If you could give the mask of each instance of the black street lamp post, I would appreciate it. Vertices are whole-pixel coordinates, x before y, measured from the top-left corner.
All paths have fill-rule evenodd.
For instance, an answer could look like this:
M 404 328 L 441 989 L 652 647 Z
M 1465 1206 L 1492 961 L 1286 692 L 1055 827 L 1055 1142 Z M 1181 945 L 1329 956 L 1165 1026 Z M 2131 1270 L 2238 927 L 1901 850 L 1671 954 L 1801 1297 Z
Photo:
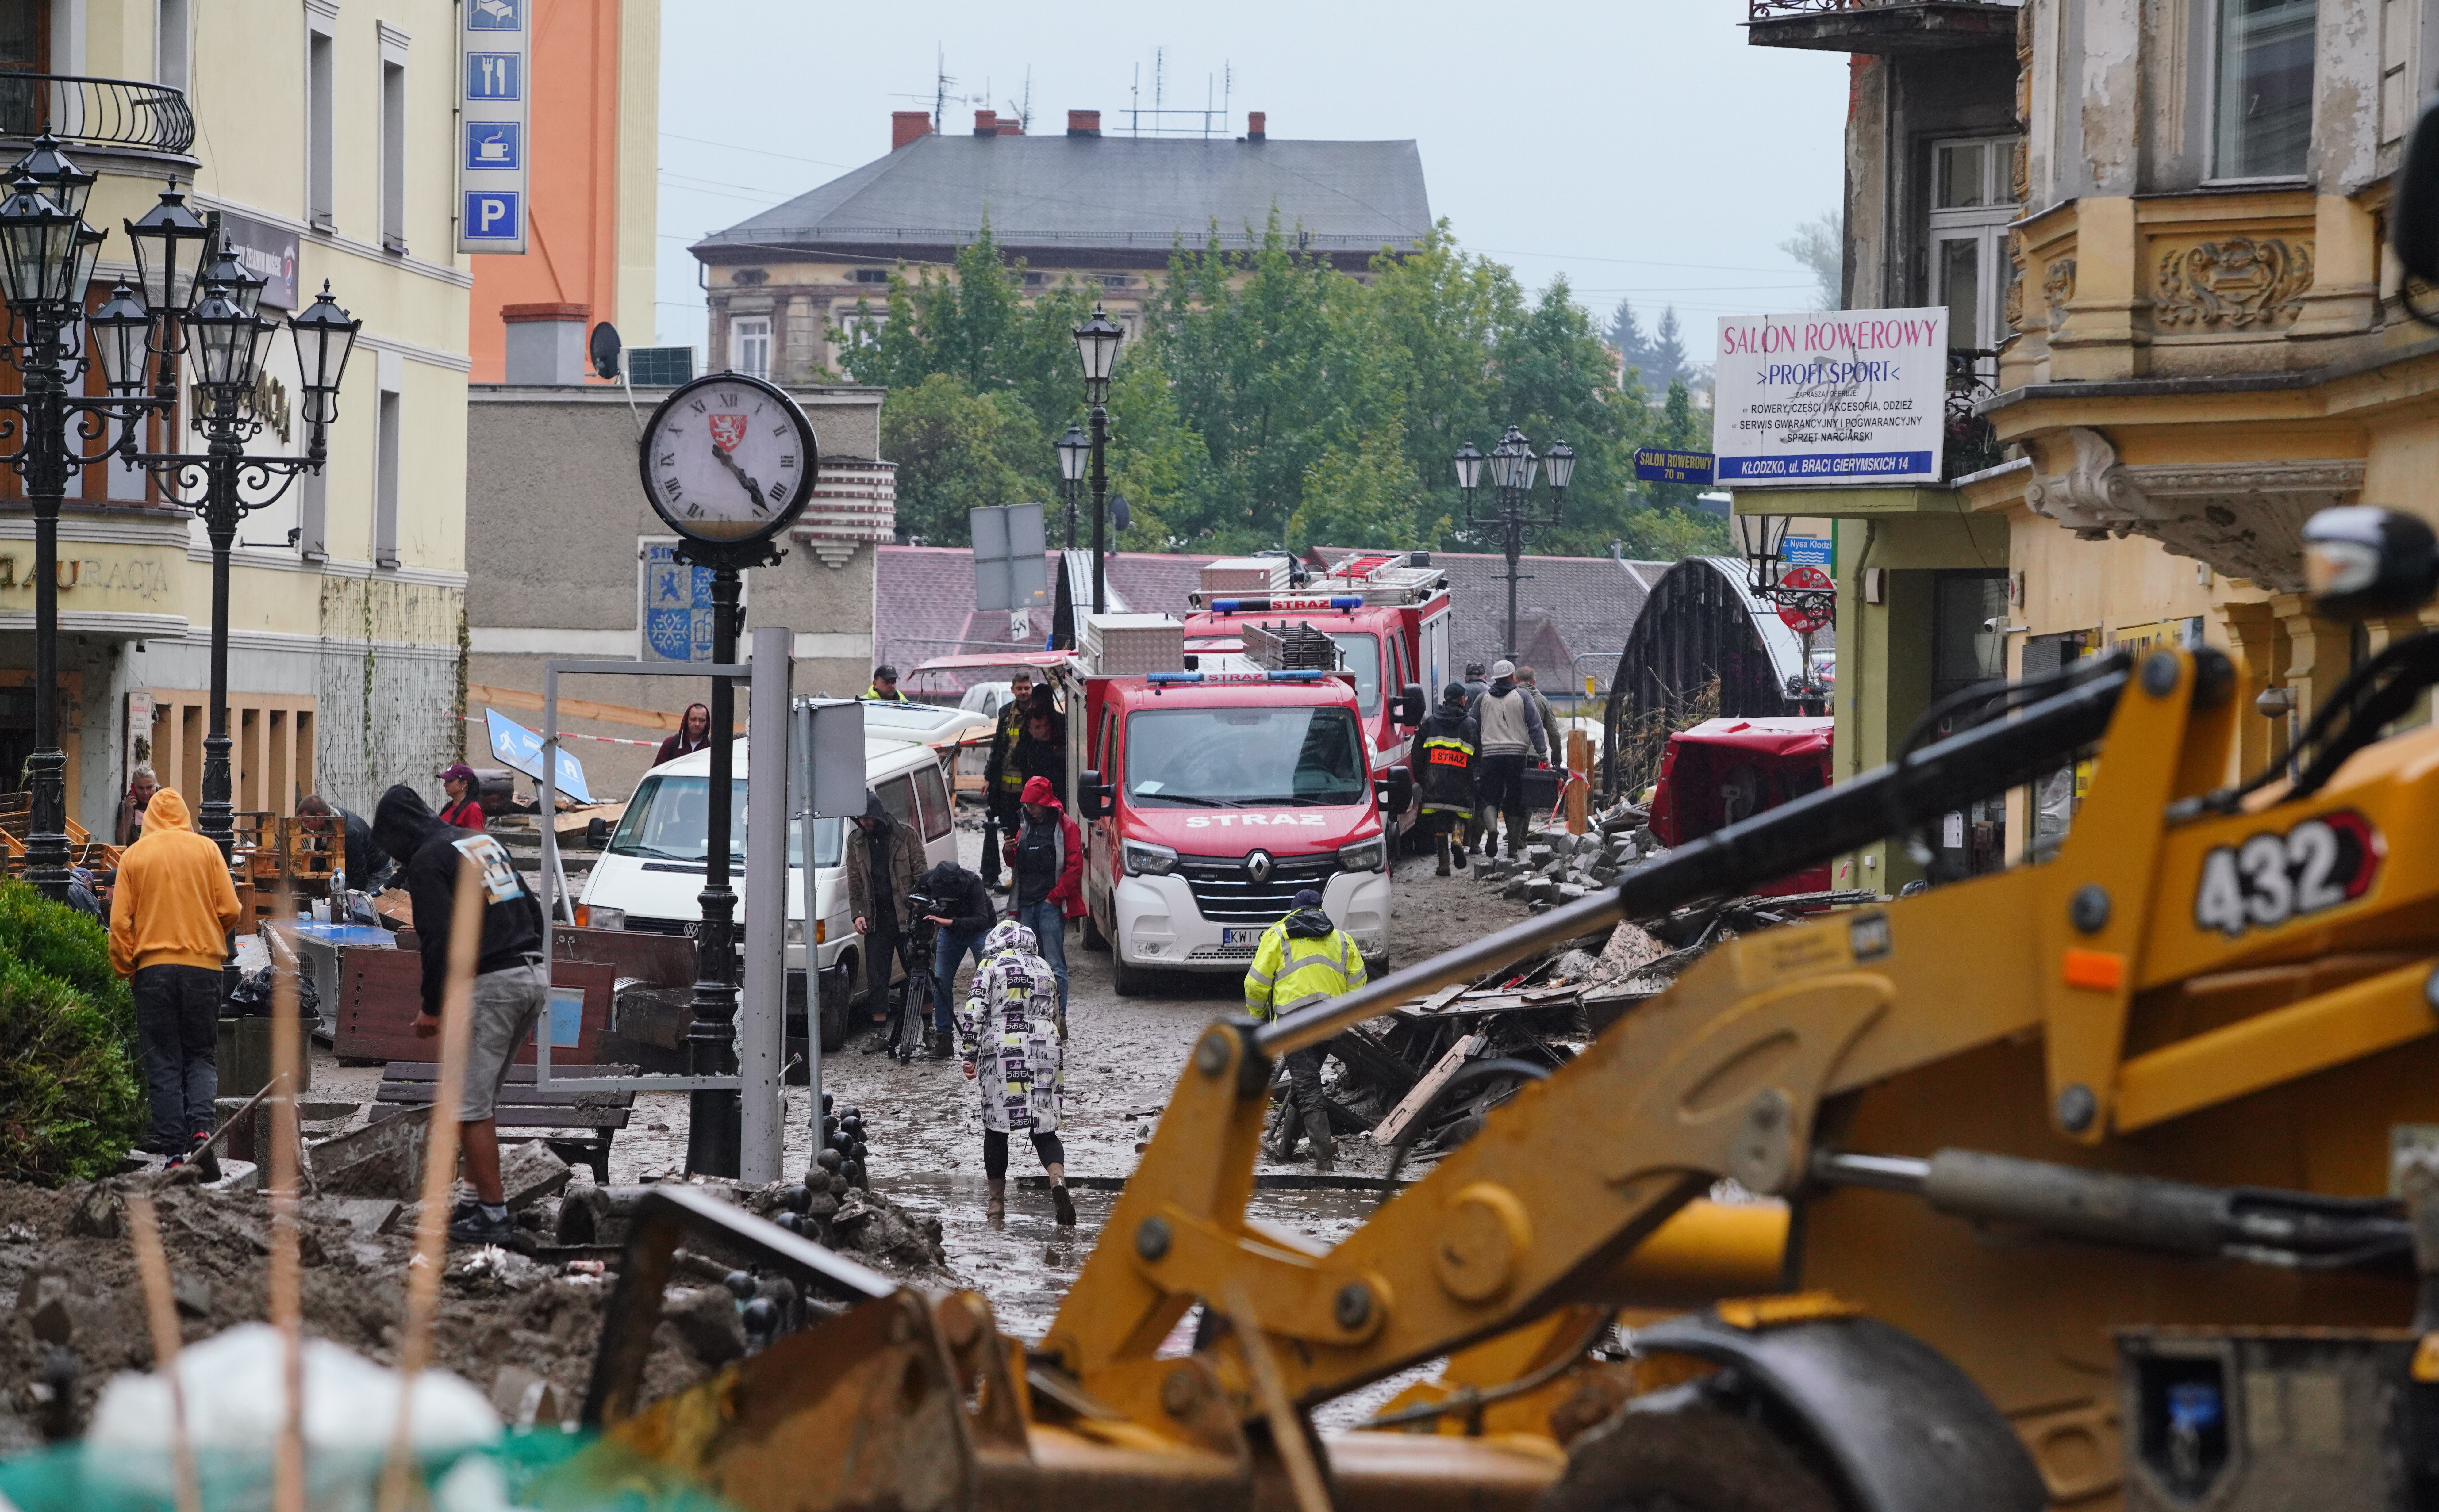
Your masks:
M 164 401 L 138 396 L 122 379 L 126 344 L 99 317 L 148 319 L 122 285 L 110 304 L 89 322 L 83 305 L 103 236 L 80 219 L 96 176 L 74 166 L 46 132 L 9 173 L 7 197 L 0 201 L 0 291 L 13 318 L 0 355 L 21 376 L 21 394 L 0 398 L 0 439 L 14 436 L 19 445 L 4 460 L 23 480 L 36 529 L 35 749 L 27 763 L 30 807 L 26 874 L 28 881 L 53 899 L 66 899 L 70 846 L 65 832 L 65 759 L 58 731 L 58 526 L 69 477 L 132 448 L 140 420 Z M 88 329 L 96 334 L 109 396 L 74 396 L 70 386 L 87 372 Z
M 1077 545 L 1077 497 L 1079 484 L 1085 472 L 1091 442 L 1080 427 L 1072 423 L 1055 446 L 1058 454 L 1065 519 L 1065 548 L 1072 551 Z
M 1487 460 L 1498 498 L 1498 515 L 1488 523 L 1500 532 L 1506 567 L 1507 602 L 1503 655 L 1512 661 L 1517 655 L 1518 587 L 1525 529 L 1554 527 L 1562 523 L 1563 496 L 1572 480 L 1576 454 L 1563 440 L 1553 444 L 1546 458 L 1536 455 L 1520 428 L 1511 424 L 1487 459 L 1469 440 L 1452 456 L 1469 526 L 1473 525 L 1472 502 Z M 1536 476 L 1545 465 L 1554 498 L 1547 519 L 1528 517 L 1524 511 Z
M 1090 411 L 1090 488 L 1092 499 L 1094 569 L 1093 614 L 1106 613 L 1105 571 L 1107 479 L 1105 462 L 1107 433 L 1107 399 L 1112 374 L 1126 332 L 1096 305 L 1090 322 L 1074 332 L 1084 368 Z

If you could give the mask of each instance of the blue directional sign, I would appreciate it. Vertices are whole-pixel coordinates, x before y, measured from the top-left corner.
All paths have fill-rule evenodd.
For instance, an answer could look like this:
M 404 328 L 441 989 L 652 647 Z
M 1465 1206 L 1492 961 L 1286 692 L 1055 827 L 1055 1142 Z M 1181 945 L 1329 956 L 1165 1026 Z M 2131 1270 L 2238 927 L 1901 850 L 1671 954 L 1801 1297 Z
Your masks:
M 522 149 L 523 125 L 513 121 L 472 121 L 465 123 L 465 147 L 464 167 L 469 170 L 501 172 L 521 172 L 525 166 Z
M 540 782 L 541 776 L 542 738 L 536 733 L 487 707 L 486 718 L 492 756 L 501 763 Z M 562 748 L 558 751 L 555 785 L 560 792 L 581 804 L 592 802 L 580 763 Z
M 1640 448 L 1635 454 L 1637 478 L 1643 481 L 1709 485 L 1715 481 L 1716 455 L 1710 453 L 1676 451 L 1653 448 Z
M 1827 537 L 1801 537 L 1790 535 L 1781 539 L 1780 561 L 1788 566 L 1806 565 L 1828 569 L 1833 565 L 1832 542 Z

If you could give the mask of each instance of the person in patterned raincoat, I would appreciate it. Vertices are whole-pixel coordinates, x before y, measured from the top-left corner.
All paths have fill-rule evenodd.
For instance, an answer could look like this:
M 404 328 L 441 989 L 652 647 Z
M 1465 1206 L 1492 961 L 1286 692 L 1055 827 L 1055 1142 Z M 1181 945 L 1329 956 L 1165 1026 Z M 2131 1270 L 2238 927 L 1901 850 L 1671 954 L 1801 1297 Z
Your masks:
M 956 1023 L 965 1076 L 977 1081 L 982 1099 L 988 1220 L 1004 1218 L 1010 1134 L 1020 1130 L 1029 1134 L 1049 1179 L 1058 1225 L 1074 1226 L 1077 1217 L 1064 1179 L 1064 1152 L 1059 1134 L 1063 1096 L 1062 1047 L 1059 1028 L 1059 983 L 1031 929 L 1011 920 L 997 924 L 984 941 L 981 959 Z

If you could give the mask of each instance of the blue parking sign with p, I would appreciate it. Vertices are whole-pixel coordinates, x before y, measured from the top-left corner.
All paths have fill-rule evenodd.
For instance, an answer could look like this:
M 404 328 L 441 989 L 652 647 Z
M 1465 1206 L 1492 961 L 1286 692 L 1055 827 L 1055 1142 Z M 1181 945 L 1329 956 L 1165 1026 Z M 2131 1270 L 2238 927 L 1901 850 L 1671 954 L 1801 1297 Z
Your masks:
M 468 191 L 465 196 L 464 236 L 470 240 L 514 242 L 522 240 L 520 216 L 521 195 L 515 192 L 498 191 Z

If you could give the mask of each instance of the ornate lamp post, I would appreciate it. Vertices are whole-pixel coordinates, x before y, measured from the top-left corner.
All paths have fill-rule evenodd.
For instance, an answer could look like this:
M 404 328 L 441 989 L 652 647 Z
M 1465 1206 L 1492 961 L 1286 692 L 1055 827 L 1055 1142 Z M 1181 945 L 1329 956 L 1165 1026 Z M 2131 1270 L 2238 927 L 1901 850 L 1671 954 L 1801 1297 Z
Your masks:
M 245 275 L 229 243 L 207 226 L 200 239 L 183 220 L 157 211 L 129 225 L 149 294 L 156 276 L 166 291 L 173 285 L 181 246 L 194 240 L 203 251 L 189 305 L 158 309 L 151 350 L 155 402 L 175 401 L 180 356 L 191 360 L 191 423 L 206 442 L 202 453 L 143 452 L 127 443 L 128 458 L 148 471 L 165 498 L 203 519 L 213 554 L 209 712 L 197 829 L 229 854 L 233 844 L 233 809 L 226 705 L 230 552 L 242 518 L 278 501 L 300 474 L 320 471 L 327 459 L 327 438 L 346 365 L 362 325 L 337 305 L 327 284 L 310 307 L 288 320 L 297 360 L 308 450 L 300 456 L 248 454 L 243 448 L 264 423 L 251 409 L 255 386 L 279 324 L 256 313 L 265 281 Z M 132 388 L 143 383 L 141 367 L 127 380 Z
M 1065 520 L 1065 548 L 1073 551 L 1077 544 L 1077 494 L 1086 468 L 1091 442 L 1079 426 L 1072 423 L 1055 445 L 1058 455 Z
M 153 312 L 134 303 L 124 286 L 94 319 L 110 316 L 108 327 L 87 320 L 83 304 L 103 236 L 80 219 L 96 175 L 76 168 L 46 132 L 9 173 L 6 200 L 0 200 L 0 291 L 14 320 L 0 344 L 0 359 L 18 370 L 22 393 L 0 398 L 0 439 L 13 435 L 19 445 L 2 460 L 22 477 L 36 525 L 35 750 L 27 764 L 31 798 L 27 879 L 55 900 L 66 898 L 69 855 L 65 826 L 65 757 L 58 735 L 57 531 L 69 476 L 134 449 L 139 421 L 166 400 L 139 395 L 126 381 L 128 320 L 150 326 Z M 91 328 L 110 393 L 98 398 L 71 394 L 71 385 L 87 372 L 87 329 Z
M 1507 603 L 1504 655 L 1512 661 L 1517 653 L 1517 600 L 1524 530 L 1556 526 L 1562 523 L 1563 496 L 1571 482 L 1576 454 L 1563 440 L 1554 444 L 1546 459 L 1536 454 L 1519 427 L 1511 424 L 1487 459 L 1468 440 L 1451 458 L 1465 503 L 1467 525 L 1473 525 L 1472 500 L 1487 461 L 1497 494 L 1498 515 L 1485 524 L 1499 529 L 1506 565 Z M 1547 519 L 1528 517 L 1524 512 L 1533 484 L 1545 463 L 1554 501 Z
M 1074 331 L 1085 375 L 1090 413 L 1090 481 L 1093 513 L 1094 589 L 1093 614 L 1106 613 L 1105 567 L 1107 479 L 1105 465 L 1107 432 L 1106 401 L 1112 374 L 1125 335 L 1124 329 L 1110 320 L 1097 303 L 1091 321 Z

